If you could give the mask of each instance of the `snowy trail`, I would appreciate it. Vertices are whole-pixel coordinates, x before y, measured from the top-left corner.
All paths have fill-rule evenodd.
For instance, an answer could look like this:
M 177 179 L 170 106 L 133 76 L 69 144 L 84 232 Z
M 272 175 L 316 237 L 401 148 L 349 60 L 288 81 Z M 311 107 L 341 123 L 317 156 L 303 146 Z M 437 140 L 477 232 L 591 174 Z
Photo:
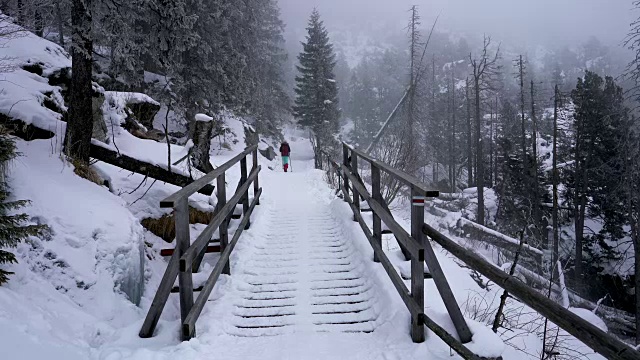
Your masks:
M 263 197 L 253 216 L 251 228 L 243 233 L 231 256 L 231 276 L 221 276 L 196 324 L 196 337 L 187 342 L 178 342 L 177 335 L 180 326 L 176 297 L 172 303 L 174 314 L 171 320 L 161 321 L 156 336 L 150 339 L 138 339 L 139 325 L 131 326 L 119 339 L 98 351 L 99 360 L 138 359 L 234 359 L 278 360 L 331 359 L 377 360 L 414 359 L 453 359 L 450 349 L 435 336 L 427 335 L 426 343 L 414 344 L 410 336 L 410 315 L 382 267 L 373 261 L 373 252 L 360 228 L 352 219 L 352 212 L 326 183 L 323 172 L 313 168 L 313 153 L 308 139 L 289 135 L 294 173 L 285 173 L 273 163 L 267 164 L 273 169 L 263 171 L 260 175 Z M 427 285 L 428 296 L 426 310 L 450 331 L 454 331 L 449 319 L 438 308 L 445 308 L 432 285 Z M 486 336 L 479 336 L 477 345 L 484 348 L 495 340 Z M 205 276 L 211 268 L 211 256 L 202 271 Z M 398 271 L 402 271 L 405 261 L 398 261 Z M 392 260 L 400 255 L 391 253 Z
M 238 264 L 233 280 L 236 284 L 231 291 L 235 293 L 234 310 L 224 318 L 225 328 L 229 334 L 240 336 L 259 336 L 306 332 L 370 332 L 375 330 L 378 313 L 375 307 L 376 292 L 363 273 L 362 261 L 354 250 L 327 206 L 310 202 L 308 196 L 299 196 L 310 191 L 304 174 L 280 174 L 273 175 L 281 181 L 272 181 L 269 190 L 273 201 L 254 225 L 266 230 L 253 242 L 254 252 Z M 302 190 L 292 193 L 291 188 Z

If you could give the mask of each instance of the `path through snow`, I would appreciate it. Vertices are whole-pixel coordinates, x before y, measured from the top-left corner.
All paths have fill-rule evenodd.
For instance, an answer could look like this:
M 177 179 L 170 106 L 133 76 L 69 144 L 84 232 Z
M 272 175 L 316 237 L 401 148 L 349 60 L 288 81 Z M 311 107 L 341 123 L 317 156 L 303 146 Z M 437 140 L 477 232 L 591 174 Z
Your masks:
M 264 190 L 261 205 L 256 208 L 251 228 L 243 233 L 231 257 L 231 276 L 222 276 L 196 324 L 197 334 L 192 341 L 181 343 L 177 340 L 179 320 L 161 320 L 156 337 L 149 339 L 136 338 L 138 327 L 127 328 L 119 340 L 100 349 L 100 359 L 241 359 L 352 359 L 356 360 L 435 359 L 457 359 L 442 342 L 431 333 L 424 344 L 413 344 L 409 333 L 410 315 L 381 266 L 372 261 L 372 250 L 362 232 L 352 220 L 349 207 L 336 197 L 323 178 L 323 172 L 313 169 L 313 153 L 308 140 L 289 133 L 294 173 L 284 173 L 282 169 L 264 170 L 259 177 Z M 477 339 L 482 347 L 495 342 L 484 335 Z M 451 328 L 447 321 L 442 321 L 444 327 Z

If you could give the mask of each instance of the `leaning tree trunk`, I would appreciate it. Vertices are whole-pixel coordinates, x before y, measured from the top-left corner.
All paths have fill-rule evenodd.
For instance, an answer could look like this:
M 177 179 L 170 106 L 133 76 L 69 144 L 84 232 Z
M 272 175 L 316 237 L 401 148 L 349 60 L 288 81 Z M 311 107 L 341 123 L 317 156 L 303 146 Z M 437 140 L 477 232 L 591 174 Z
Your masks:
M 483 146 L 481 129 L 482 125 L 481 120 L 482 117 L 480 111 L 480 77 L 475 77 L 475 91 L 476 123 L 476 167 L 476 181 L 478 196 L 478 212 L 477 221 L 480 225 L 484 225 L 485 216 L 484 201 L 484 174 L 483 151 Z
M 66 131 L 65 148 L 66 153 L 72 158 L 88 164 L 90 155 L 90 146 L 93 127 L 92 104 L 92 84 L 91 80 L 92 70 L 92 53 L 93 49 L 92 36 L 92 27 L 91 0 L 73 0 L 72 9 L 72 77 L 70 91 L 70 104 Z
M 471 108 L 471 102 L 469 88 L 469 80 L 467 77 L 466 82 L 466 88 L 467 122 L 467 173 L 468 177 L 467 186 L 468 188 L 472 187 L 473 181 L 473 160 L 472 141 Z
M 214 169 L 210 162 L 210 146 L 213 128 L 213 120 L 207 121 L 202 121 L 196 120 L 194 126 L 193 141 L 194 145 L 192 149 L 192 163 L 195 168 L 205 173 L 208 173 L 214 170 Z

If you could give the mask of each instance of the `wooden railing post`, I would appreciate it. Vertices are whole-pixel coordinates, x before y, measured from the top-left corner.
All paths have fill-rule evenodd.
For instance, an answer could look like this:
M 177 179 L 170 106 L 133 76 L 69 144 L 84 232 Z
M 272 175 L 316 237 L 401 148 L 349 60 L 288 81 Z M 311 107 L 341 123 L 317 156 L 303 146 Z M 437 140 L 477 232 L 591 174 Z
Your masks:
M 222 173 L 217 179 L 217 197 L 218 199 L 217 208 L 219 211 L 225 206 L 227 202 L 226 193 L 226 186 L 225 173 Z M 220 252 L 223 253 L 228 245 L 228 226 L 229 222 L 226 218 L 219 227 L 220 248 Z M 230 267 L 228 262 L 224 267 L 222 271 L 225 274 L 230 275 Z
M 355 152 L 351 152 L 351 169 L 356 178 L 359 178 L 358 173 L 358 156 Z M 358 192 L 354 189 L 352 192 L 353 194 L 353 198 L 354 206 L 359 213 L 360 209 L 360 196 Z M 353 221 L 358 221 L 354 213 Z
M 349 159 L 349 150 L 346 144 L 343 143 L 343 164 L 348 168 L 350 168 Z M 343 172 L 344 190 L 346 193 L 344 197 L 344 201 L 348 201 L 349 195 L 349 181 L 347 175 L 346 177 L 346 172 Z
M 253 151 L 253 166 L 252 170 L 257 169 L 258 165 L 258 151 L 257 149 Z M 257 176 L 253 184 L 254 186 L 254 198 L 258 196 L 257 195 L 259 190 L 259 180 Z M 255 205 L 260 205 L 259 202 L 259 198 Z
M 380 169 L 376 165 L 372 163 L 371 166 L 372 188 L 372 199 L 382 204 L 383 201 L 381 193 L 381 188 Z M 381 220 L 378 214 L 374 211 L 372 211 L 373 215 L 373 235 L 374 241 L 382 247 Z M 377 252 L 374 252 L 374 262 L 380 262 Z
M 245 157 L 240 160 L 241 174 L 241 185 L 243 185 L 247 180 L 247 161 L 246 157 Z M 243 216 L 246 216 L 248 212 L 249 206 L 249 196 L 248 188 L 242 200 L 243 212 Z M 246 222 L 245 230 L 250 228 L 250 220 Z
M 190 248 L 190 233 L 188 197 L 180 200 L 174 207 L 174 213 L 176 240 L 176 247 L 180 257 Z M 189 313 L 193 305 L 193 290 L 192 269 L 190 266 L 179 273 L 179 291 L 181 315 L 181 320 L 184 321 Z
M 420 309 L 424 312 L 424 254 L 422 258 L 414 256 L 411 257 L 411 291 L 412 297 Z M 422 227 L 424 223 L 424 202 L 425 198 L 411 185 L 412 204 L 411 211 L 411 236 L 415 239 L 418 244 L 423 244 Z M 414 342 L 419 343 L 425 341 L 425 334 L 423 320 L 421 316 L 412 316 L 412 322 L 411 335 Z

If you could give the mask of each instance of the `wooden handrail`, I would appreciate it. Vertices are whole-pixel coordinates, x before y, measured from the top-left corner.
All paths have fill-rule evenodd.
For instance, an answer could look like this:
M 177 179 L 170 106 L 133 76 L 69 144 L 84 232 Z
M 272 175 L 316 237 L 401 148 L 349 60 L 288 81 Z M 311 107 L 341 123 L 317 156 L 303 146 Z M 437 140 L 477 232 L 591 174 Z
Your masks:
M 401 170 L 395 169 L 387 164 L 380 161 L 360 150 L 345 144 L 351 151 L 371 164 L 375 164 L 377 167 L 391 175 L 396 179 L 408 186 L 413 187 L 419 190 L 427 197 L 439 197 L 439 191 L 429 190 L 429 186 L 425 184 L 415 177 Z
M 516 277 L 512 276 L 493 265 L 474 253 L 461 246 L 429 225 L 424 223 L 422 231 L 450 253 L 461 260 L 471 268 L 483 275 L 536 311 L 581 341 L 595 351 L 609 359 L 628 360 L 640 360 L 640 353 L 613 336 L 603 331 L 577 315 L 559 305 L 552 300 L 536 291 L 525 284 Z
M 249 222 L 250 216 L 258 202 L 263 188 L 259 188 L 248 210 L 247 216 L 244 216 L 232 238 L 228 245 L 221 254 L 219 259 L 204 285 L 199 295 L 185 320 L 182 325 L 182 339 L 189 339 L 195 337 L 195 324 L 209 297 L 219 277 L 229 262 L 230 256 L 245 227 Z
M 411 335 L 414 342 L 421 342 L 425 340 L 424 329 L 425 325 L 451 346 L 455 351 L 466 359 L 482 359 L 466 348 L 463 344 L 472 341 L 472 334 L 465 320 L 428 239 L 423 239 L 422 228 L 424 221 L 424 198 L 438 196 L 439 192 L 427 190 L 426 186 L 410 175 L 394 169 L 343 143 L 343 164 L 338 164 L 331 159 L 329 154 L 323 153 L 328 159 L 329 166 L 343 181 L 339 182 L 339 186 L 354 215 L 354 220 L 358 222 L 374 251 L 374 261 L 380 262 L 411 314 Z M 384 171 L 410 188 L 412 198 L 411 219 L 411 235 L 397 222 L 381 196 L 380 171 Z M 428 266 L 437 288 L 445 304 L 460 340 L 447 333 L 424 313 L 424 275 L 425 261 Z M 389 228 L 398 241 L 407 259 L 411 261 L 411 292 L 407 287 L 382 249 L 381 238 L 381 221 Z M 372 193 L 370 194 L 358 172 L 358 156 L 371 164 Z M 360 212 L 359 201 L 360 197 L 367 202 L 373 214 L 373 232 L 365 222 Z
M 407 232 L 391 215 L 382 205 L 372 198 L 364 186 L 360 182 L 351 172 L 347 167 L 343 165 L 342 168 L 352 184 L 354 190 L 358 192 L 369 205 L 372 210 L 376 213 L 393 233 L 399 241 L 405 246 L 412 256 L 420 259 L 424 262 L 424 246 L 416 242 Z
M 223 273 L 230 274 L 229 256 L 242 232 L 249 227 L 251 214 L 255 206 L 259 204 L 259 198 L 263 190 L 258 186 L 258 175 L 261 169 L 257 157 L 257 145 L 252 145 L 221 166 L 161 201 L 160 207 L 174 207 L 176 238 L 176 247 L 158 288 L 139 334 L 143 338 L 152 336 L 177 276 L 179 280 L 180 309 L 183 326 L 183 341 L 195 336 L 195 323 L 220 274 Z M 208 184 L 214 180 L 217 184 L 217 192 L 218 202 L 214 216 L 209 225 L 203 230 L 194 243 L 190 245 L 188 197 L 204 187 L 212 187 Z M 217 227 L 220 232 L 220 248 L 222 256 L 194 304 L 193 298 L 193 282 L 192 271 L 197 271 L 208 244 Z M 226 201 L 226 190 L 225 171 L 240 162 L 241 175 L 239 184 L 232 198 Z M 231 243 L 228 242 L 227 228 L 234 208 L 242 201 L 244 215 L 241 221 L 241 225 L 235 232 Z M 251 173 L 247 177 L 247 154 L 253 156 Z M 249 206 L 249 188 L 253 184 L 255 198 Z
M 393 265 L 384 252 L 380 244 L 374 241 L 373 235 L 362 216 L 355 208 L 352 200 L 345 191 L 347 203 L 348 203 L 352 209 L 362 230 L 369 241 L 373 249 L 375 254 L 379 261 L 383 266 L 393 284 L 410 312 L 412 316 L 420 316 L 423 312 L 423 311 L 413 298 L 409 290 L 400 276 L 395 270 Z
M 244 151 L 211 172 L 198 179 L 161 201 L 160 206 L 162 208 L 172 208 L 179 200 L 187 198 L 217 178 L 242 159 L 252 152 L 257 150 L 258 145 L 256 144 L 246 148 Z
M 259 166 L 258 168 L 253 170 L 247 181 L 239 187 L 235 194 L 216 215 L 211 221 L 209 225 L 204 229 L 198 237 L 180 259 L 180 271 L 186 271 L 187 267 L 190 267 L 197 256 L 207 245 L 216 229 L 224 222 L 241 200 L 252 183 L 257 177 L 261 167 Z

